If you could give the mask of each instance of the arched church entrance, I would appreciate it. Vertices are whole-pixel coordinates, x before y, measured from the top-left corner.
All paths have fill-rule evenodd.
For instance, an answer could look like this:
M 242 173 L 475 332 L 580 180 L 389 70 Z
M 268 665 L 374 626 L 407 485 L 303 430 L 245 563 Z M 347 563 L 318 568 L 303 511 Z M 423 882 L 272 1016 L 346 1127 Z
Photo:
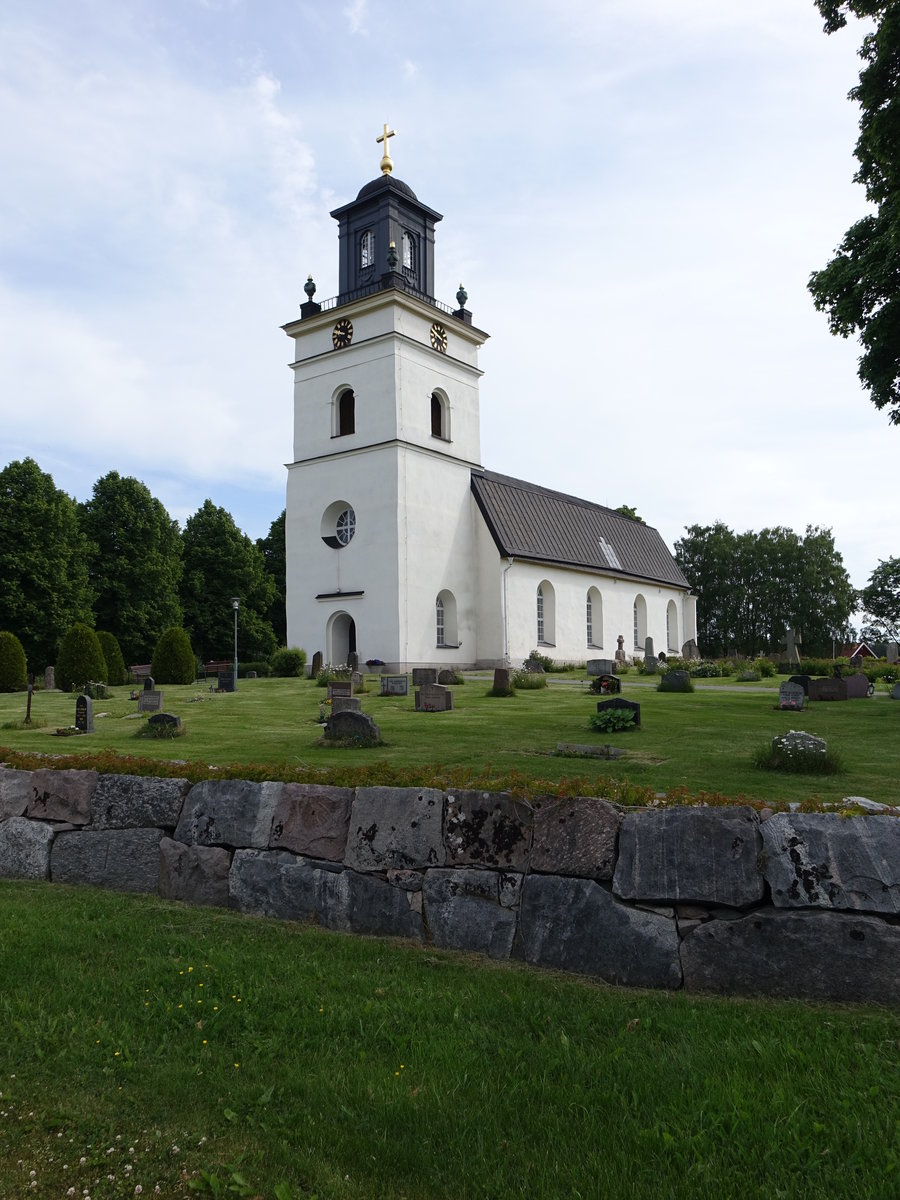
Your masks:
M 332 666 L 345 665 L 351 653 L 355 653 L 357 649 L 356 640 L 356 627 L 353 618 L 345 611 L 335 612 L 329 619 L 326 628 L 326 638 L 327 660 Z

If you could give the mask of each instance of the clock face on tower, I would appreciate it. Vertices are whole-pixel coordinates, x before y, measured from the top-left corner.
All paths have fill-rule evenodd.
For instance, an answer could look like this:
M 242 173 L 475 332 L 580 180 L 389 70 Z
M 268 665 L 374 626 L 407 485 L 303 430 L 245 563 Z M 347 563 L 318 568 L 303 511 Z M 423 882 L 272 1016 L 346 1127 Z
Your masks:
M 353 335 L 353 327 L 352 322 L 348 319 L 344 318 L 336 322 L 333 329 L 332 337 L 333 345 L 335 349 L 345 348 L 351 344 Z
M 447 333 L 444 327 L 440 324 L 436 322 L 431 325 L 430 336 L 431 344 L 434 349 L 442 353 L 446 353 L 448 342 Z

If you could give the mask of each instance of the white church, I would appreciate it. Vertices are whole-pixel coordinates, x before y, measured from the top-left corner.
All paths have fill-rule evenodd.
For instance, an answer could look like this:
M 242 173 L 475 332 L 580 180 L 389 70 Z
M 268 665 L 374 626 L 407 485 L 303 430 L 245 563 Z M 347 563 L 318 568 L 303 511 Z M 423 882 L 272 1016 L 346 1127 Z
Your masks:
M 294 343 L 294 435 L 286 498 L 287 644 L 322 652 L 325 663 L 344 664 L 352 652 L 401 672 L 420 666 L 461 668 L 519 666 L 535 647 L 558 662 L 614 657 L 621 634 L 628 657 L 642 657 L 648 635 L 657 649 L 677 654 L 696 637 L 696 598 L 657 530 L 600 505 L 489 471 L 481 462 L 478 351 L 489 335 L 474 325 L 461 287 L 455 310 L 434 298 L 434 237 L 441 215 L 418 200 L 411 188 L 393 176 L 385 125 L 380 177 L 362 188 L 355 200 L 331 212 L 339 227 L 339 295 L 319 305 L 311 278 L 300 318 L 282 327 Z

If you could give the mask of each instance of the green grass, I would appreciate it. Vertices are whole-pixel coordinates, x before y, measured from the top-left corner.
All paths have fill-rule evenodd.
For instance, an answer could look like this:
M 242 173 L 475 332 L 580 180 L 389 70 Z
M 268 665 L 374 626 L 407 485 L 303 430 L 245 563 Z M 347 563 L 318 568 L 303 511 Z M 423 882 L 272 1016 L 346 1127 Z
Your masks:
M 241 680 L 237 693 L 214 695 L 200 685 L 165 687 L 165 708 L 181 716 L 188 736 L 174 741 L 137 738 L 136 705 L 127 688 L 113 689 L 110 700 L 94 702 L 95 734 L 65 739 L 54 736 L 55 727 L 73 723 L 76 698 L 56 692 L 34 694 L 33 717 L 47 722 L 43 729 L 3 728 L 0 744 L 9 751 L 67 754 L 103 751 L 169 760 L 189 760 L 206 765 L 251 764 L 274 771 L 280 766 L 308 771 L 380 770 L 386 782 L 390 771 L 413 773 L 419 783 L 442 778 L 452 771 L 478 772 L 482 784 L 560 788 L 588 793 L 609 791 L 608 779 L 666 793 L 680 789 L 769 802 L 835 800 L 852 794 L 896 804 L 900 762 L 900 706 L 881 692 L 869 700 L 816 704 L 802 713 L 776 711 L 777 679 L 766 684 L 723 686 L 719 680 L 698 682 L 695 694 L 658 694 L 654 682 L 626 675 L 622 693 L 642 705 L 642 730 L 611 735 L 591 732 L 588 723 L 598 698 L 572 679 L 507 698 L 487 697 L 491 679 L 483 676 L 454 689 L 454 712 L 437 714 L 414 712 L 413 697 L 380 697 L 376 677 L 370 677 L 362 708 L 379 723 L 385 745 L 365 750 L 344 750 L 320 746 L 321 728 L 315 721 L 326 692 L 309 681 L 286 679 Z M 842 774 L 816 780 L 755 769 L 753 758 L 759 747 L 792 727 L 826 738 L 845 764 Z M 557 742 L 595 742 L 622 747 L 627 755 L 614 761 L 563 758 L 554 754 Z M 22 694 L 0 695 L 0 725 L 21 719 L 26 698 Z
M 90 1195 L 93 1200 L 159 1194 L 167 1199 L 204 1194 L 359 1200 L 501 1200 L 506 1197 L 771 1197 L 887 1200 L 900 1193 L 900 1021 L 896 1013 L 860 1008 L 740 1001 L 635 992 L 414 946 L 336 935 L 310 927 L 65 886 L 2 882 L 0 900 L 0 1200 Z M 224 1192 L 238 1175 L 247 1181 L 247 1191 Z

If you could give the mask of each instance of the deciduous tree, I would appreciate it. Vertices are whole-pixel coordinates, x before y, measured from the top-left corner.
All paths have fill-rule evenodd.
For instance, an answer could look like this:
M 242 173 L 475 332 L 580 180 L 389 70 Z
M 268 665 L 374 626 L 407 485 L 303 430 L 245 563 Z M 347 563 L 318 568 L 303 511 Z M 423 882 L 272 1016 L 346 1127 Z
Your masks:
M 900 639 L 900 558 L 892 558 L 880 561 L 878 566 L 871 573 L 868 585 L 860 593 L 860 599 L 867 616 L 867 635 L 879 638 L 883 638 L 893 641 Z
M 177 522 L 170 518 L 163 505 L 140 480 L 110 472 L 95 483 L 91 499 L 79 507 L 82 526 L 90 544 L 90 574 L 97 595 L 94 605 L 98 624 L 116 636 L 127 664 L 147 662 L 163 630 L 181 623 L 182 616 L 178 592 L 181 573 L 181 540 Z
M 56 488 L 51 476 L 43 472 L 32 458 L 11 463 L 0 472 L 0 626 L 15 633 L 24 647 L 30 669 L 38 672 L 55 661 L 60 638 L 75 621 L 93 623 L 92 593 L 89 581 L 86 540 L 79 526 L 76 503 L 64 492 Z
M 202 659 L 230 658 L 233 644 L 233 620 L 232 597 L 239 597 L 238 638 L 239 656 L 244 659 L 266 659 L 278 644 L 267 615 L 275 595 L 275 582 L 266 571 L 263 554 L 247 536 L 239 530 L 229 512 L 207 500 L 186 523 L 183 536 L 184 566 L 181 595 L 185 624 L 194 650 Z
M 275 584 L 276 592 L 268 613 L 268 617 L 279 645 L 286 644 L 286 568 L 285 529 L 286 511 L 285 510 L 272 522 L 266 538 L 257 540 L 256 545 L 263 555 L 266 573 L 270 576 Z
M 865 186 L 866 197 L 875 208 L 847 231 L 833 259 L 821 270 L 812 272 L 808 285 L 818 309 L 827 312 L 831 333 L 845 337 L 858 333 L 862 351 L 857 372 L 877 409 L 887 409 L 891 423 L 900 423 L 900 8 L 895 0 L 815 0 L 830 34 L 846 25 L 848 15 L 876 20 L 876 29 L 865 35 L 859 53 L 866 65 L 850 95 L 861 107 L 860 133 L 854 153 L 860 165 L 853 179 Z

